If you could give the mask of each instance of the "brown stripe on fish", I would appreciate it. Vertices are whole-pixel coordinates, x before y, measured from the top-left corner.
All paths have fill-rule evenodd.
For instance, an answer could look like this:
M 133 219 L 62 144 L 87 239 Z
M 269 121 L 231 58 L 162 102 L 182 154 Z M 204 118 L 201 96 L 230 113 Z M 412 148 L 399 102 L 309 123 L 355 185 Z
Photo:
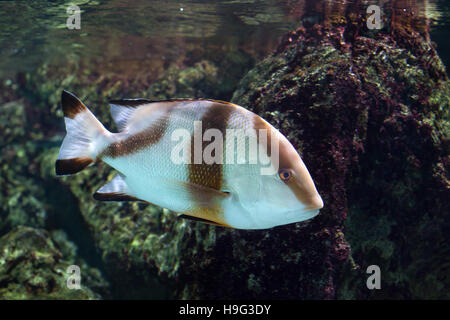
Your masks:
M 105 157 L 118 158 L 116 157 L 125 156 L 134 153 L 153 145 L 159 142 L 166 132 L 170 122 L 170 116 L 176 104 L 167 104 L 164 109 L 161 108 L 163 111 L 159 118 L 155 119 L 149 127 L 139 132 L 132 134 L 121 140 L 112 143 L 100 154 L 99 158 Z M 149 112 L 153 111 L 154 106 L 149 106 Z
M 267 134 L 267 143 L 264 147 L 269 157 L 271 156 L 271 149 L 272 143 L 277 143 L 279 152 L 279 160 L 278 158 L 279 169 L 289 169 L 292 175 L 290 179 L 286 183 L 295 195 L 307 208 L 314 209 L 319 207 L 318 195 L 311 177 L 299 154 L 296 151 L 294 147 L 290 144 L 288 140 L 282 138 L 281 133 L 277 133 L 268 123 L 259 116 L 255 115 L 253 121 L 254 128 L 257 132 L 258 142 L 261 145 L 259 130 L 266 130 Z
M 191 140 L 191 163 L 187 165 L 189 182 L 217 190 L 221 190 L 223 179 L 223 162 L 208 164 L 203 160 L 203 152 L 206 146 L 210 143 L 201 139 L 202 143 L 201 148 L 202 156 L 201 163 L 198 164 L 194 163 L 194 158 L 195 138 L 193 134 Z M 199 206 L 190 212 L 187 212 L 186 214 L 214 221 L 228 227 L 228 225 L 224 222 L 222 209 L 213 194 L 200 192 L 198 188 L 189 188 L 193 201 Z M 234 109 L 229 106 L 229 105 L 211 101 L 213 104 L 206 110 L 201 119 L 202 131 L 202 138 L 206 130 L 211 129 L 218 129 L 222 134 L 224 140 L 228 121 Z M 202 203 L 211 203 L 213 208 L 202 208 Z M 224 141 L 219 142 L 224 146 Z
M 263 119 L 257 115 L 255 114 L 253 117 L 253 128 L 255 129 L 257 138 L 258 144 L 260 144 L 265 148 L 266 152 L 269 157 L 271 156 L 271 151 L 272 135 L 271 126 Z M 267 139 L 266 140 L 266 145 L 262 145 L 262 143 L 260 140 L 261 135 L 264 135 L 262 134 L 266 134 Z M 260 132 L 261 130 L 265 130 L 265 132 Z
M 201 163 L 198 164 L 194 163 L 196 137 L 193 135 L 191 139 L 191 157 L 190 162 L 187 166 L 188 174 L 188 179 L 192 186 L 188 189 L 194 202 L 197 206 L 184 214 L 210 221 L 225 227 L 231 227 L 224 221 L 223 212 L 219 202 L 220 197 L 210 192 L 201 192 L 202 188 L 195 187 L 198 185 L 220 191 L 223 181 L 223 167 L 222 163 L 218 163 L 206 164 L 203 158 L 203 152 L 205 148 L 210 142 L 201 140 L 201 152 L 202 154 Z M 201 137 L 209 129 L 218 129 L 222 134 L 222 138 L 225 139 L 225 134 L 228 121 L 232 113 L 236 109 L 227 104 L 221 102 L 208 100 L 208 103 L 211 103 L 200 120 L 202 127 Z M 223 147 L 225 140 L 220 141 Z M 207 202 L 210 207 L 204 207 Z
M 190 164 L 188 164 L 188 178 L 190 182 L 218 190 L 222 187 L 223 172 L 222 163 L 218 163 L 206 164 L 203 158 L 203 153 L 206 146 L 211 142 L 201 139 L 202 143 L 201 150 L 202 156 L 201 163 L 199 164 L 194 163 L 194 158 L 195 154 L 194 149 L 197 148 L 195 138 L 194 134 L 191 139 L 191 155 Z M 211 129 L 217 129 L 222 133 L 222 137 L 224 138 L 228 121 L 234 109 L 222 103 L 214 102 L 205 112 L 200 120 L 202 128 L 201 136 L 203 136 L 206 130 Z M 221 141 L 223 147 L 225 141 Z

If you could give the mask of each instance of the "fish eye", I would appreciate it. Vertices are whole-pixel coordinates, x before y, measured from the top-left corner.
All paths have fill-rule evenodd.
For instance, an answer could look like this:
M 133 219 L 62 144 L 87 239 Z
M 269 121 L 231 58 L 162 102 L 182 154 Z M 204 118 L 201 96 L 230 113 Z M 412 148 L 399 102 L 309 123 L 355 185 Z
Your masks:
M 279 176 L 282 181 L 287 182 L 288 182 L 292 175 L 290 170 L 286 169 L 282 169 L 278 171 L 279 175 Z

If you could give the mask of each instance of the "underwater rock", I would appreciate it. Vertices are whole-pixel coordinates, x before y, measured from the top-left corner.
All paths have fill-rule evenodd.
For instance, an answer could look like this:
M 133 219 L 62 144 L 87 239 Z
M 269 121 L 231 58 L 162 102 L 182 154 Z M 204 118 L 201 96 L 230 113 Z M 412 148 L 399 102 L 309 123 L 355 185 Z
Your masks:
M 36 169 L 36 166 L 31 159 L 35 158 L 37 146 L 29 139 L 27 131 L 27 123 L 25 115 L 26 103 L 23 99 L 17 99 L 4 104 L 0 103 L 0 133 L 2 137 L 0 144 L 2 151 L 2 155 L 0 158 L 0 236 L 15 227 L 21 225 L 25 225 L 33 227 L 44 227 L 47 220 L 47 211 L 42 199 L 45 198 L 45 193 L 32 177 Z
M 121 244 L 123 252 L 115 257 L 117 263 L 125 261 L 134 265 L 137 251 L 152 271 L 171 285 L 177 298 L 199 299 L 242 298 L 275 299 L 384 298 L 425 298 L 448 297 L 448 288 L 449 213 L 445 205 L 449 196 L 448 168 L 449 162 L 448 137 L 449 83 L 444 67 L 431 43 L 423 35 L 399 28 L 367 33 L 363 23 L 350 15 L 336 25 L 307 24 L 286 35 L 275 53 L 260 63 L 244 77 L 233 97 L 233 102 L 249 108 L 279 128 L 300 152 L 326 205 L 319 216 L 310 221 L 266 230 L 244 231 L 227 229 L 176 220 L 173 215 L 164 215 L 157 230 L 149 232 L 136 223 L 131 224 L 135 237 L 129 245 Z M 382 290 L 369 290 L 366 286 L 366 267 L 375 264 L 381 268 Z
M 67 282 L 69 275 L 67 268 L 74 263 L 74 256 L 65 256 L 62 252 L 67 253 L 67 247 L 60 250 L 47 231 L 43 229 L 35 229 L 21 226 L 14 229 L 7 234 L 0 238 L 0 299 L 99 299 L 100 295 L 91 290 L 85 283 L 95 283 L 99 287 L 104 287 L 105 283 L 97 273 L 88 272 L 86 267 L 81 265 L 83 271 L 81 275 L 80 289 L 68 289 Z M 60 241 L 59 243 L 67 243 L 67 241 Z
M 292 281 L 281 289 L 294 293 L 290 297 L 307 298 L 448 298 L 449 272 L 449 212 L 446 204 L 450 195 L 450 186 L 448 178 L 449 160 L 449 83 L 444 67 L 431 43 L 417 33 L 409 33 L 399 26 L 390 32 L 366 33 L 363 25 L 347 17 L 347 26 L 308 25 L 286 35 L 275 54 L 262 62 L 243 79 L 233 98 L 234 102 L 247 106 L 276 125 L 299 150 L 323 198 L 325 205 L 318 217 L 303 227 L 300 234 L 293 226 L 270 231 L 271 237 L 291 229 L 288 236 L 275 238 L 265 246 L 259 246 L 262 235 L 255 235 L 259 242 L 247 245 L 246 250 L 283 255 L 287 248 L 303 258 L 293 263 L 287 259 L 275 267 L 275 274 L 283 274 Z M 366 267 L 377 264 L 381 270 L 382 290 L 368 290 L 366 286 Z M 262 289 L 263 295 L 249 292 L 251 297 L 275 297 L 279 291 L 270 293 L 270 278 L 264 275 L 264 268 L 260 268 L 252 277 L 266 279 Z M 236 255 L 228 256 L 227 263 L 239 267 L 239 274 L 246 270 L 249 255 Z M 237 240 L 226 246 L 235 253 Z M 315 288 L 307 292 L 298 290 L 298 288 Z M 237 239 L 249 237 L 244 232 Z
M 147 95 L 155 99 L 170 99 L 174 97 L 213 97 L 217 99 L 229 100 L 243 72 L 247 68 L 242 68 L 236 73 L 236 66 L 228 68 L 226 72 L 217 67 L 213 62 L 207 60 L 203 60 L 196 63 L 191 67 L 181 69 L 176 66 L 172 66 L 164 73 L 162 77 L 156 80 L 149 88 Z M 252 62 L 248 59 L 244 60 L 239 63 L 244 63 L 246 67 Z
M 29 99 L 20 96 L 21 92 L 17 84 L 6 80 L 7 86 L 3 85 L 0 97 L 0 126 L 2 155 L 0 159 L 0 244 L 1 249 L 0 268 L 0 298 L 5 299 L 98 299 L 109 295 L 108 286 L 99 269 L 91 267 L 79 253 L 85 249 L 72 242 L 73 237 L 69 237 L 61 228 L 67 226 L 79 227 L 80 223 L 76 219 L 73 209 L 61 210 L 68 200 L 74 202 L 51 177 L 54 171 L 54 161 L 51 147 L 56 144 L 38 130 L 43 126 L 42 118 L 36 116 L 37 113 Z M 79 265 L 82 270 L 82 290 L 68 290 L 65 285 L 67 265 Z M 80 228 L 76 231 L 83 236 Z

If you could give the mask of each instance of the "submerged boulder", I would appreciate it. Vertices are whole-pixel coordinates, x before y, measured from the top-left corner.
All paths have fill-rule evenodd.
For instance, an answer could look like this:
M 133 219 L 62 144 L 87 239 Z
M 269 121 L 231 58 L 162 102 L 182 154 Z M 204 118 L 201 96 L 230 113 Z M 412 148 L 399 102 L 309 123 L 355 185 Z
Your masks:
M 254 279 L 259 279 L 260 295 L 248 286 L 247 297 L 281 297 L 281 291 L 294 298 L 449 298 L 448 293 L 444 288 L 450 284 L 448 262 L 450 214 L 446 204 L 450 195 L 449 173 L 449 82 L 443 65 L 432 44 L 424 35 L 393 24 L 392 29 L 370 34 L 362 23 L 348 15 L 344 25 L 306 25 L 285 36 L 276 53 L 262 62 L 243 79 L 233 98 L 234 102 L 248 107 L 276 125 L 299 150 L 323 198 L 325 206 L 318 217 L 303 226 L 288 226 L 251 235 L 258 241 L 248 241 L 245 250 L 259 252 L 267 261 L 251 272 L 247 269 L 252 256 L 236 252 L 239 241 L 250 235 L 228 233 L 236 238 L 227 245 L 233 253 L 225 260 Z M 365 269 L 371 265 L 377 265 L 381 268 L 382 290 L 367 290 Z M 274 288 L 272 281 L 281 275 L 284 283 Z M 275 265 L 269 272 L 268 261 Z M 261 239 L 270 238 L 263 246 Z
M 67 285 L 69 277 L 73 273 L 68 272 L 68 267 L 75 264 L 74 255 L 74 247 L 70 248 L 69 243 L 61 232 L 53 234 L 60 242 L 54 241 L 48 231 L 41 229 L 35 229 L 21 226 L 14 229 L 0 238 L 0 299 L 99 299 L 100 295 L 89 288 L 86 284 L 99 288 L 105 287 L 105 282 L 97 271 L 89 268 L 84 264 L 80 264 L 81 278 L 79 289 Z

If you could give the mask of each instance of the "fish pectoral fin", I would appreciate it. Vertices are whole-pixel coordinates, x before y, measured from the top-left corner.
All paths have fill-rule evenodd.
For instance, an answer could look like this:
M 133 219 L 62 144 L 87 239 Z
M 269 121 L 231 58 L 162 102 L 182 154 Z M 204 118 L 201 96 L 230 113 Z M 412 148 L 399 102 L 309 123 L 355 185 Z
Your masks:
M 205 186 L 197 184 L 191 182 L 181 181 L 177 181 L 173 183 L 176 183 L 180 187 L 188 191 L 195 203 L 203 207 L 209 207 L 209 208 L 217 206 L 217 201 L 225 200 L 230 197 L 229 192 L 218 190 Z
M 118 174 L 108 183 L 103 186 L 93 195 L 94 199 L 101 201 L 145 201 L 133 196 L 123 176 Z
M 189 203 L 185 210 L 179 211 L 181 213 L 180 217 L 213 225 L 225 227 L 230 227 L 224 219 L 223 209 L 222 208 L 223 202 L 230 198 L 232 196 L 227 192 L 225 192 L 205 186 L 186 181 L 166 179 L 160 184 L 162 188 L 164 185 L 172 192 L 178 192 L 178 194 L 184 194 L 186 198 L 186 203 Z
M 214 226 L 229 227 L 229 226 L 220 223 L 215 221 L 210 220 L 203 218 L 201 218 L 184 214 L 181 214 L 177 217 L 193 221 L 200 222 L 207 224 L 214 225 Z

